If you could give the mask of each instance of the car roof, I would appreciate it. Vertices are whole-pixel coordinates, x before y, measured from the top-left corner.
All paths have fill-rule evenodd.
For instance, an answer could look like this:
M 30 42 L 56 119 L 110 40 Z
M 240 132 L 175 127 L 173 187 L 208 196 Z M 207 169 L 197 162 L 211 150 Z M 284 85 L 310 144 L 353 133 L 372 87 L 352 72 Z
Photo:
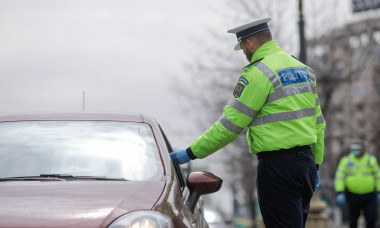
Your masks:
M 0 115 L 0 122 L 21 121 L 31 121 L 54 120 L 69 120 L 98 121 L 123 121 L 132 122 L 151 123 L 155 122 L 154 118 L 148 115 L 144 115 L 140 113 L 92 113 L 85 112 L 81 113 L 44 113 L 22 114 L 12 114 Z

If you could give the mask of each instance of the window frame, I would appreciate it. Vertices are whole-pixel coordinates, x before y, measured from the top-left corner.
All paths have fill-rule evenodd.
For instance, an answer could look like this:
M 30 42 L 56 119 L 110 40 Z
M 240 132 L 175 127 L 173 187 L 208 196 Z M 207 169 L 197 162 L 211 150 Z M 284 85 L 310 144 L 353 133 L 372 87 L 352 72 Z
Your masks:
M 179 182 L 181 193 L 183 193 L 185 189 L 187 189 L 186 179 L 182 169 L 181 168 L 179 164 L 172 162 L 172 164 L 173 164 L 176 176 Z M 167 147 L 169 151 L 169 153 L 174 152 L 173 148 L 170 143 L 165 133 L 160 125 L 158 125 L 162 135 L 165 141 Z

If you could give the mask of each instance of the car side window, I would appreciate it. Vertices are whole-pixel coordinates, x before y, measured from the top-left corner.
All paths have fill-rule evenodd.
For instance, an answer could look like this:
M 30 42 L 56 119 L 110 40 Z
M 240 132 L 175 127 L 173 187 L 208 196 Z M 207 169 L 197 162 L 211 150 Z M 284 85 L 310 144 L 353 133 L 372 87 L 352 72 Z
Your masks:
M 181 192 L 182 194 L 186 187 L 186 179 L 184 174 L 179 164 L 173 163 L 176 175 L 179 181 L 181 190 Z M 173 152 L 173 149 L 166 135 L 160 125 L 159 126 L 160 130 L 164 138 L 167 148 L 169 149 L 169 153 Z

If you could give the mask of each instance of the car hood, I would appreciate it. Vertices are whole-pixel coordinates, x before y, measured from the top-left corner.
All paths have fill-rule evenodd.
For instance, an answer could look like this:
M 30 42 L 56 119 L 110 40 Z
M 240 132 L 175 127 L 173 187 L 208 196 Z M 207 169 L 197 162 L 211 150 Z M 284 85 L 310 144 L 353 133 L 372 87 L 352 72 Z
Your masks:
M 59 181 L 48 182 L 30 181 L 14 182 L 0 182 L 0 227 L 74 227 L 105 227 L 115 219 L 120 216 L 131 211 L 138 210 L 148 210 L 152 208 L 162 193 L 165 185 L 164 181 L 137 182 L 131 181 Z

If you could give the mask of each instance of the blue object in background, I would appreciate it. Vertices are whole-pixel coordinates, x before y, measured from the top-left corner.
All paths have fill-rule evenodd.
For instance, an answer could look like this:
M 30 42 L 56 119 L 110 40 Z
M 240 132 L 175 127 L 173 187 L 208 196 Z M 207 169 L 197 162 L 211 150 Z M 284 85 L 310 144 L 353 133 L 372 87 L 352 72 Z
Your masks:
M 315 189 L 316 191 L 319 186 L 320 184 L 320 179 L 319 170 L 317 170 L 317 177 Z
M 346 199 L 345 200 L 345 196 L 344 193 L 338 193 L 336 197 L 336 203 L 341 206 L 342 205 L 343 205 Z

